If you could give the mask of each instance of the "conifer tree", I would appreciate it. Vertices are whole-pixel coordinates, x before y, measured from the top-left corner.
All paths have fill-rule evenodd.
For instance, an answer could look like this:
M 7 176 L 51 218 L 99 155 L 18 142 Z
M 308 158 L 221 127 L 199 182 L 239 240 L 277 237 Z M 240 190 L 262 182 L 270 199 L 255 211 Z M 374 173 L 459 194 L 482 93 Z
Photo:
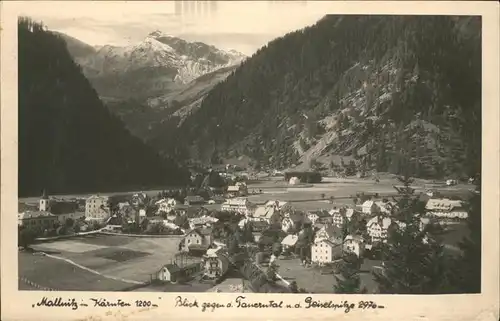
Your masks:
M 449 293 L 453 291 L 450 278 L 447 273 L 451 260 L 445 255 L 443 247 L 438 240 L 428 235 L 427 229 L 420 230 L 420 219 L 424 213 L 424 207 L 417 197 L 412 196 L 410 186 L 412 180 L 407 176 L 400 179 L 405 188 L 398 189 L 400 198 L 392 210 L 392 216 L 399 222 L 392 222 L 391 231 L 388 235 L 387 245 L 382 255 L 383 259 L 383 271 L 373 273 L 379 288 L 379 292 L 385 294 L 426 294 Z
M 361 283 L 359 273 L 359 269 L 361 264 L 361 260 L 356 255 L 352 253 L 348 253 L 343 257 L 341 262 L 338 265 L 338 275 L 335 276 L 336 283 L 334 287 L 334 292 L 342 294 L 354 294 L 365 293 L 367 292 L 366 288 L 361 288 Z
M 481 238 L 482 234 L 481 229 L 481 204 L 480 183 L 478 183 L 475 194 L 469 199 L 466 205 L 468 212 L 467 226 L 469 230 L 469 235 L 461 242 L 459 246 L 462 252 L 455 265 L 457 268 L 457 281 L 460 293 L 481 293 Z

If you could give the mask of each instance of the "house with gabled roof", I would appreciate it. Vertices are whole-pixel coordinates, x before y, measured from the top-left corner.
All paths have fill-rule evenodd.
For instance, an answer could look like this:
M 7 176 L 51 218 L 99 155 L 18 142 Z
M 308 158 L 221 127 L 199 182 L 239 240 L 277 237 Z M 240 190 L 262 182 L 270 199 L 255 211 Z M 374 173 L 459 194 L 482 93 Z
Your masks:
M 222 211 L 235 212 L 248 216 L 251 216 L 255 210 L 256 206 L 246 198 L 235 198 L 233 199 L 228 199 L 222 204 L 221 209 Z
M 191 196 L 186 196 L 184 201 L 184 205 L 200 205 L 205 203 L 205 199 L 202 197 L 197 195 L 193 195 Z
M 262 207 L 258 207 L 249 219 L 252 221 L 264 221 L 268 223 L 270 225 L 274 225 L 281 224 L 281 216 L 279 210 L 278 210 L 273 207 L 266 207 L 260 206 Z
M 186 252 L 193 250 L 207 250 L 213 242 L 212 229 L 210 228 L 197 228 L 186 231 L 185 235 L 181 241 L 180 246 L 180 250 Z
M 171 264 L 167 264 L 165 265 L 158 271 L 157 276 L 158 280 L 175 283 L 179 277 L 181 272 L 180 268 L 177 264 L 173 263 Z
M 231 197 L 244 197 L 248 195 L 248 189 L 246 184 L 242 182 L 237 182 L 236 184 L 232 186 L 228 186 L 227 191 L 228 196 Z
M 85 220 L 89 221 L 90 220 L 103 222 L 107 220 L 110 216 L 110 211 L 108 205 L 108 201 L 109 197 L 105 196 L 95 195 L 91 195 L 93 196 L 88 197 L 86 201 L 85 210 Z
M 314 263 L 323 264 L 332 263 L 336 259 L 342 255 L 342 239 L 340 242 L 328 239 L 321 239 L 313 244 L 311 247 L 311 261 Z
M 379 242 L 377 241 L 387 242 L 388 235 L 388 231 L 391 225 L 394 223 L 392 219 L 388 217 L 376 216 L 368 221 L 366 225 L 368 235 L 371 237 L 372 242 Z
M 379 209 L 380 210 L 377 204 L 372 200 L 367 200 L 361 205 L 362 211 L 363 214 L 370 215 L 374 214 L 379 213 Z
M 45 211 L 27 211 L 22 213 L 18 213 L 18 226 L 25 226 L 33 228 L 39 228 L 37 227 L 46 228 L 52 228 L 57 221 L 57 217 L 49 212 Z
M 325 225 L 316 233 L 314 241 L 316 243 L 324 239 L 331 240 L 337 243 L 342 243 L 343 240 L 342 229 L 332 224 L 329 224 Z
M 331 222 L 331 218 L 330 214 L 326 211 L 322 210 L 317 210 L 315 211 L 309 211 L 307 214 L 308 219 L 312 222 L 313 225 L 317 223 L 321 223 L 324 224 L 329 223 Z
M 219 279 L 225 275 L 229 269 L 230 261 L 227 253 L 225 249 L 218 247 L 219 248 L 208 249 L 206 253 L 203 257 L 203 262 L 202 262 L 204 277 L 208 279 Z
M 359 257 L 361 257 L 364 251 L 365 247 L 365 243 L 363 237 L 359 235 L 354 235 L 350 234 L 345 237 L 343 245 L 345 253 L 346 252 L 350 252 L 355 254 Z
M 344 222 L 345 224 L 347 219 L 346 216 L 346 209 L 344 208 L 336 208 L 336 207 L 329 211 L 329 213 L 332 218 L 332 222 L 335 226 L 339 227 L 343 226 Z

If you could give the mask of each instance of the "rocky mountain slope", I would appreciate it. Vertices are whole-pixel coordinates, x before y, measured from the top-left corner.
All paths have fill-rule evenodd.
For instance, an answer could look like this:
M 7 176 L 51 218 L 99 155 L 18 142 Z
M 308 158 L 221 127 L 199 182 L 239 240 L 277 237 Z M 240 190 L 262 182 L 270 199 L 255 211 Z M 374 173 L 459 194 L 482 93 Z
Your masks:
M 184 86 L 180 90 L 157 97 L 150 98 L 145 101 L 141 101 L 133 99 L 124 101 L 116 100 L 117 101 L 108 100 L 106 104 L 112 112 L 120 117 L 132 134 L 142 139 L 147 141 L 158 136 L 162 136 L 165 131 L 175 130 L 184 120 L 188 116 L 199 108 L 203 100 L 212 88 L 228 76 L 235 70 L 237 66 L 229 66 L 231 67 L 222 68 L 197 78 Z
M 101 97 L 112 99 L 136 99 L 143 100 L 184 90 L 184 85 L 201 76 L 221 68 L 229 67 L 240 63 L 246 56 L 235 51 L 225 51 L 200 42 L 190 42 L 156 31 L 151 33 L 142 41 L 136 44 L 123 47 L 107 45 L 99 48 L 87 55 L 73 55 L 75 62 L 82 66 L 83 71 Z
M 227 52 L 206 44 L 197 42 L 192 43 L 157 31 L 148 35 L 144 41 L 130 47 L 119 47 L 109 46 L 93 47 L 65 34 L 53 32 L 65 40 L 68 50 L 76 63 L 80 65 L 84 73 L 112 113 L 120 117 L 131 132 L 136 136 L 144 140 L 161 135 L 165 126 L 176 128 L 185 117 L 198 108 L 206 94 L 218 83 L 227 77 L 246 56 L 233 50 Z
M 62 38 L 47 31 L 40 25 L 22 17 L 18 27 L 19 97 L 19 196 L 39 195 L 44 188 L 51 193 L 93 192 L 116 191 L 122 189 L 135 189 L 154 186 L 171 186 L 185 183 L 189 178 L 189 174 L 168 158 L 162 158 L 151 148 L 129 133 L 120 120 L 109 112 L 68 52 L 69 47 Z M 70 49 L 78 52 L 82 48 L 91 52 L 91 48 L 77 44 Z
M 315 25 L 289 34 L 273 41 L 244 62 L 229 77 L 213 88 L 202 102 L 200 108 L 185 120 L 176 132 L 168 130 L 152 140 L 156 147 L 176 153 L 176 157 L 202 159 L 208 162 L 227 157 L 249 156 L 258 164 L 281 168 L 291 167 L 310 168 L 319 162 L 332 168 L 337 164 L 331 162 L 345 156 L 354 159 L 359 170 L 389 171 L 395 173 L 408 172 L 414 176 L 427 177 L 473 175 L 480 170 L 481 154 L 481 20 L 473 17 L 415 16 L 326 16 Z

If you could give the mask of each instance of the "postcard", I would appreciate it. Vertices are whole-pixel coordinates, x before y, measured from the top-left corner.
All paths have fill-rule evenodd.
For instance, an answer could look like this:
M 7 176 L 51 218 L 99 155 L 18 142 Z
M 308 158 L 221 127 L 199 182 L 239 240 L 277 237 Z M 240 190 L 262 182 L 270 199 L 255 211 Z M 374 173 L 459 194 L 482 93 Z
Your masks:
M 271 1 L 14 1 L 1 3 L 1 138 L 2 320 L 123 320 L 148 319 L 329 320 L 333 318 L 379 320 L 499 320 L 499 6 L 497 2 Z

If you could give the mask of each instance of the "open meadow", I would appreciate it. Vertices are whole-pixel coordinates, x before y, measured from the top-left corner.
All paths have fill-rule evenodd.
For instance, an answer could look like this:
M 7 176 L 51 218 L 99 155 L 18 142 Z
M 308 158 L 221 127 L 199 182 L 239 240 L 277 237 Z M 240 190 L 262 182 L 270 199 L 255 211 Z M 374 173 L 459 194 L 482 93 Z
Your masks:
M 112 291 L 121 290 L 139 285 L 150 280 L 152 274 L 156 273 L 164 264 L 170 263 L 177 251 L 180 237 L 162 238 L 139 238 L 120 236 L 90 235 L 87 236 L 36 244 L 32 246 L 33 250 L 44 252 L 48 256 L 36 255 L 26 252 L 19 252 L 19 277 L 25 278 L 41 286 L 63 290 L 105 290 Z

